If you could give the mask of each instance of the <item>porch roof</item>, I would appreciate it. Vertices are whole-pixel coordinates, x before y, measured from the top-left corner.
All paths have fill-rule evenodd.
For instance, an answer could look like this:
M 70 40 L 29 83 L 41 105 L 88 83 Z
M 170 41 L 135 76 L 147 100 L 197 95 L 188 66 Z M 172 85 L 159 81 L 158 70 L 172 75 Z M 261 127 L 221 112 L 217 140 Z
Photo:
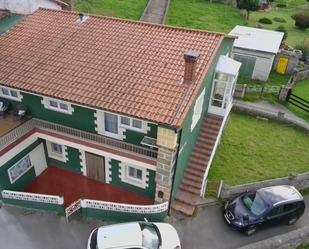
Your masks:
M 69 206 L 73 202 L 81 198 L 112 202 L 130 204 L 151 205 L 155 202 L 151 199 L 138 194 L 115 186 L 111 184 L 107 184 L 92 180 L 84 176 L 65 169 L 62 169 L 54 166 L 50 166 L 29 185 L 22 191 L 33 193 L 64 196 L 64 203 L 65 207 Z
M 232 75 L 234 76 L 238 74 L 241 64 L 241 63 L 230 58 L 226 56 L 220 56 L 216 69 L 216 73 L 217 72 L 225 74 Z

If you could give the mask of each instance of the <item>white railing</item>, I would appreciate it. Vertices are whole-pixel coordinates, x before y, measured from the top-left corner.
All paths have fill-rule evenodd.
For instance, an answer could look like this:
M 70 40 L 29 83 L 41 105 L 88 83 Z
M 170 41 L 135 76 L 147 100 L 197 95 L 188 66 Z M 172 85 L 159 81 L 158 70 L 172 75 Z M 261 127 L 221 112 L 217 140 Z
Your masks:
M 65 213 L 67 221 L 68 223 L 69 221 L 69 217 L 81 209 L 81 201 L 79 198 L 78 200 L 74 202 L 69 206 L 65 209 Z
M 36 128 L 43 130 L 55 132 L 59 134 L 63 134 L 70 137 L 75 138 L 92 143 L 105 146 L 115 150 L 121 151 L 135 155 L 137 154 L 140 156 L 151 159 L 157 159 L 157 150 L 136 145 L 132 144 L 119 140 L 88 132 L 83 131 L 69 127 L 54 123 L 34 118 L 32 118 L 14 129 L 0 138 L 0 151 L 6 147 L 13 143 L 26 134 L 32 130 Z
M 164 212 L 168 210 L 168 202 L 162 203 L 163 204 L 145 205 L 139 205 L 127 204 L 111 202 L 92 200 L 87 199 L 83 199 L 82 201 L 81 199 L 81 207 L 84 208 L 90 208 L 111 211 L 128 213 L 145 214 L 153 214 L 160 213 Z
M 4 190 L 1 192 L 3 198 L 8 199 L 18 200 L 25 201 L 37 202 L 41 203 L 54 204 L 60 205 L 64 204 L 64 200 L 63 197 L 58 196 L 54 195 L 50 195 L 31 193 L 14 191 Z
M 221 126 L 216 139 L 215 144 L 212 151 L 210 158 L 208 162 L 206 170 L 203 177 L 203 180 L 200 192 L 200 197 L 204 197 L 205 192 L 206 190 L 207 182 L 207 178 L 210 168 L 211 165 L 221 138 L 224 127 L 230 112 L 232 108 L 232 104 L 230 104 L 230 105 L 227 109 L 226 114 L 223 119 Z

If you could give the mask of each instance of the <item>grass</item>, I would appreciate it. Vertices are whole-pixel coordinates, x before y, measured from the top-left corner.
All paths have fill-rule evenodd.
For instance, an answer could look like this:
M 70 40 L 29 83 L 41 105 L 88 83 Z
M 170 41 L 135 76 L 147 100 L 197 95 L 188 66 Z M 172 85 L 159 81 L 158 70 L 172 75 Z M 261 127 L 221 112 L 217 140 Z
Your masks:
M 75 10 L 81 12 L 95 14 L 99 15 L 112 16 L 129 19 L 138 20 L 140 19 L 147 4 L 148 0 L 78 0 L 75 6 Z
M 290 77 L 289 75 L 283 75 L 275 73 L 271 73 L 269 76 L 268 80 L 265 82 L 257 80 L 243 78 L 239 78 L 237 83 L 239 84 L 256 85 L 260 85 L 265 84 L 269 85 L 278 86 L 286 85 Z
M 235 25 L 245 25 L 245 20 L 241 15 L 240 17 L 239 11 L 230 5 L 221 4 L 219 3 L 210 3 L 209 1 L 201 0 L 171 0 L 169 11 L 167 18 L 167 24 L 175 26 L 186 27 L 206 30 L 210 31 L 214 31 L 228 33 L 233 29 Z
M 293 90 L 293 94 L 294 94 L 300 97 L 309 101 L 309 80 L 305 80 L 298 82 Z M 298 116 L 309 122 L 309 114 L 299 108 L 288 103 L 284 103 L 285 106 L 291 111 Z
M 275 7 L 269 12 L 251 12 L 249 21 L 248 25 L 254 27 L 255 27 L 258 22 L 260 18 L 266 17 L 274 21 L 272 24 L 263 24 L 266 29 L 276 30 L 280 25 L 284 26 L 288 32 L 287 40 L 286 40 L 289 45 L 294 46 L 303 43 L 304 39 L 309 37 L 309 29 L 304 31 L 299 29 L 295 26 L 294 21 L 291 17 L 291 15 L 299 12 L 303 11 L 301 6 L 309 3 L 305 0 L 293 0 L 288 1 L 282 1 L 288 3 L 287 8 L 279 8 Z M 275 17 L 284 18 L 286 21 L 286 23 L 277 22 L 272 19 Z
M 254 117 L 239 113 L 232 113 L 230 121 L 225 131 L 212 165 L 209 175 L 209 181 L 218 181 L 222 179 L 226 184 L 235 185 L 275 178 L 287 176 L 292 173 L 301 173 L 308 172 L 309 152 L 309 136 L 302 131 L 277 122 L 260 120 Z

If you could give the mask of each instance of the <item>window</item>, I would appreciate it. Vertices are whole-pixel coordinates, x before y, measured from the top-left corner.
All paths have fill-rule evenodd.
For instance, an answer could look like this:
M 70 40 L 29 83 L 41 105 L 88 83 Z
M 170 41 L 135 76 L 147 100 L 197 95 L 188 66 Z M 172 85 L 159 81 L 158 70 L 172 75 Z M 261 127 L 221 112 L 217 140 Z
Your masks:
M 118 134 L 118 116 L 114 114 L 104 112 L 104 123 L 105 131 L 109 132 L 110 133 Z
M 140 129 L 142 128 L 142 122 L 139 120 L 133 119 L 132 124 L 133 127 Z
M 126 117 L 123 117 L 122 115 L 121 120 L 121 124 L 125 125 L 130 126 L 130 118 Z
M 132 118 L 121 116 L 120 118 L 121 122 L 121 126 L 122 126 L 128 129 L 135 130 L 140 132 L 147 133 L 147 129 L 146 131 L 147 126 L 140 120 Z
M 21 101 L 22 96 L 20 94 L 17 90 L 15 90 L 5 87 L 1 87 L 0 96 L 4 98 L 10 99 L 18 101 Z
M 19 179 L 21 177 L 34 166 L 32 164 L 31 166 L 31 161 L 29 155 L 28 155 L 14 165 L 8 169 L 8 173 L 10 180 L 11 183 L 13 183 Z
M 67 161 L 66 154 L 66 146 L 65 146 L 61 144 L 56 143 L 48 141 L 46 141 L 47 148 L 48 154 L 49 157 L 57 160 L 65 162 Z
M 128 169 L 128 176 L 132 178 L 134 178 L 138 180 L 142 180 L 142 170 L 134 168 L 129 166 Z
M 68 102 L 60 101 L 55 99 L 45 98 L 44 96 L 42 103 L 43 103 L 45 108 L 51 110 L 67 114 L 72 114 L 74 110 L 71 105 L 72 104 L 66 103 Z
M 194 128 L 198 122 L 201 116 L 203 108 L 204 98 L 205 94 L 205 90 L 204 88 L 202 92 L 196 100 L 193 113 L 191 126 L 191 130 L 192 132 Z

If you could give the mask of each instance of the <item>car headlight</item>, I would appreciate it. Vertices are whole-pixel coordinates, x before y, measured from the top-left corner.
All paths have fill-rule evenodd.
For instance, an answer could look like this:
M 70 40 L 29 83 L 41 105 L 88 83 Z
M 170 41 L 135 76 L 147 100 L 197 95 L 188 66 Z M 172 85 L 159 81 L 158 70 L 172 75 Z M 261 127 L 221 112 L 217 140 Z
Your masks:
M 240 227 L 244 225 L 242 221 L 240 221 L 236 220 L 238 221 L 233 221 L 233 224 Z

